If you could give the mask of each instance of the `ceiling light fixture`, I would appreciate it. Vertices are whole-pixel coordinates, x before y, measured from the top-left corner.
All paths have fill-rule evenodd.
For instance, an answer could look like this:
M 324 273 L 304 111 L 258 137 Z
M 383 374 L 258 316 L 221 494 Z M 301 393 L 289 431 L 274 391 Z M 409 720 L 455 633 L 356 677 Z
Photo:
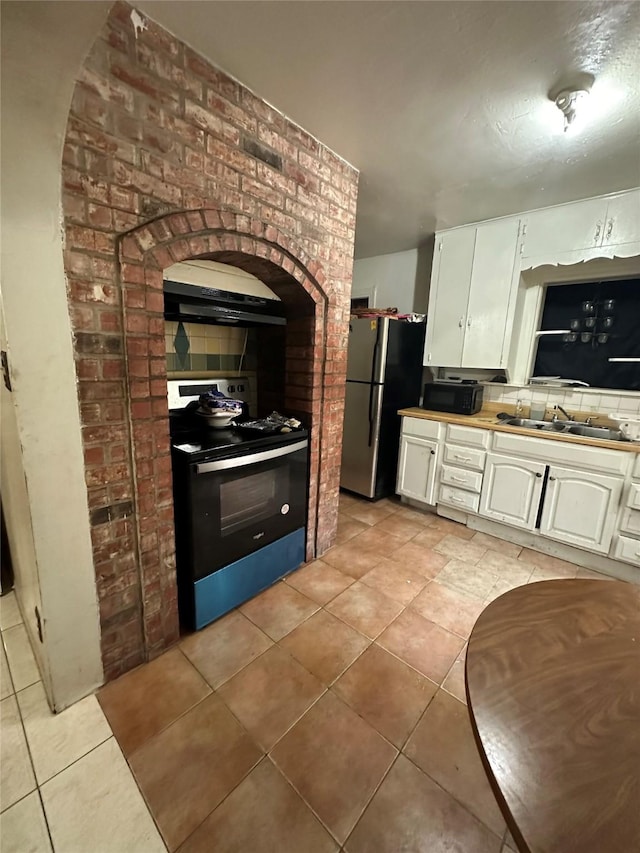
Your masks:
M 592 74 L 581 72 L 570 80 L 561 81 L 560 85 L 556 85 L 549 93 L 549 99 L 553 101 L 564 117 L 564 132 L 576 129 L 576 124 L 581 126 L 586 113 L 591 113 L 590 105 L 586 103 L 595 79 Z
M 589 94 L 588 90 L 582 89 L 565 89 L 558 94 L 555 98 L 555 103 L 558 108 L 564 115 L 564 130 L 566 133 L 575 120 L 581 103 Z

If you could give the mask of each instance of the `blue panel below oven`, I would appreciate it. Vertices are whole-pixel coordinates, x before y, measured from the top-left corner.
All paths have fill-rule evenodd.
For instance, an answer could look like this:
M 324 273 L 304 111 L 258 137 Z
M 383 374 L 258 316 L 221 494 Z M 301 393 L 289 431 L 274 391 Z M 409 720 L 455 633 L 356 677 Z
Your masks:
M 195 582 L 194 586 L 195 604 L 195 628 L 199 629 L 241 604 L 298 567 L 305 560 L 305 528 L 299 528 L 293 532 L 249 555 Z

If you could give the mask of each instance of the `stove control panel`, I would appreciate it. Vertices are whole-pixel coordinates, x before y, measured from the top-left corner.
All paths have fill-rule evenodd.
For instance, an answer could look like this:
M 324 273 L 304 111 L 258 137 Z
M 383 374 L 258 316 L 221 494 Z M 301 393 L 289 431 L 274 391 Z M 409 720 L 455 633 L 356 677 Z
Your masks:
M 192 401 L 198 401 L 200 395 L 211 390 L 216 390 L 229 397 L 251 404 L 251 399 L 252 390 L 250 377 L 237 377 L 233 379 L 217 379 L 199 378 L 175 380 L 168 380 L 167 385 L 169 410 L 183 409 Z

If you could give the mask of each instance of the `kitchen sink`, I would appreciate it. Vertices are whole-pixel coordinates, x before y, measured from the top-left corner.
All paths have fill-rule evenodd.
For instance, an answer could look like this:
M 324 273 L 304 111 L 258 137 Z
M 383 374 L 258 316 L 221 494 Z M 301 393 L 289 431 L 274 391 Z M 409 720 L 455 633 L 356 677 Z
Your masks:
M 619 430 L 594 426 L 584 423 L 578 423 L 571 421 L 545 421 L 515 417 L 501 421 L 506 425 L 541 431 L 546 431 L 613 441 L 629 441 Z
M 565 432 L 567 426 L 565 423 L 544 421 L 517 417 L 503 420 L 502 422 L 506 425 L 545 431 Z
M 596 427 L 588 425 L 569 425 L 566 431 L 569 434 L 616 441 L 628 441 L 629 439 L 622 435 L 621 431 L 604 427 Z

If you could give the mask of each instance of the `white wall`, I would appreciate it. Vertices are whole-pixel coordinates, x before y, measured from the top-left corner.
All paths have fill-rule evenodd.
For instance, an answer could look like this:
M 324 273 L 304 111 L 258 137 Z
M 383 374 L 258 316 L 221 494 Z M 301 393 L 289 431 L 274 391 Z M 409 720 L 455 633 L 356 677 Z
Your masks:
M 2 468 L 2 499 L 6 507 L 9 539 L 16 550 L 16 590 L 30 637 L 43 667 L 51 705 L 58 710 L 90 692 L 102 682 L 99 621 L 92 553 L 71 332 L 63 265 L 60 216 L 61 152 L 74 79 L 106 16 L 110 3 L 8 2 L 2 3 L 2 297 L 13 388 L 6 419 L 3 412 L 3 457 L 13 460 Z M 32 602 L 38 601 L 38 585 L 44 629 L 44 649 L 38 646 Z
M 430 263 L 424 263 L 422 251 L 415 249 L 402 252 L 372 257 L 355 261 L 353 272 L 352 297 L 370 296 L 370 306 L 378 308 L 397 307 L 400 313 L 408 313 L 415 311 L 422 313 L 426 312 L 428 297 L 428 284 L 430 273 Z

